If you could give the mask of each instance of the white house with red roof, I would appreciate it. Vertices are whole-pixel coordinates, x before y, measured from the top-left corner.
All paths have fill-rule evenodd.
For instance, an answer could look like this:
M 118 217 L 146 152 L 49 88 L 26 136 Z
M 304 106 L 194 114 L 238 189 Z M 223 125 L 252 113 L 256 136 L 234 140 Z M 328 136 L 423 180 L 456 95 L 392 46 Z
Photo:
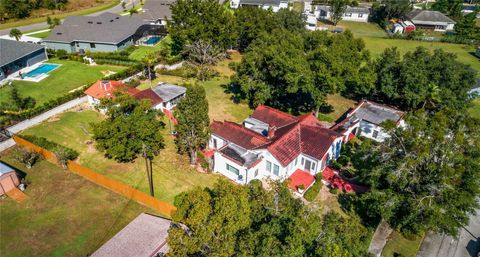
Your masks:
M 102 98 L 113 98 L 115 91 L 123 90 L 125 92 L 133 96 L 140 92 L 138 89 L 129 87 L 123 83 L 119 81 L 109 80 L 98 80 L 84 92 L 87 96 L 89 104 L 95 107 L 99 104 Z
M 401 111 L 388 106 L 383 105 L 370 101 L 362 100 L 354 109 L 347 113 L 345 119 L 333 126 L 332 129 L 344 136 L 344 141 L 348 141 L 355 136 L 358 135 L 371 139 L 378 142 L 382 142 L 389 137 L 389 135 L 382 126 L 382 122 L 391 121 L 395 123 L 397 127 L 402 127 L 406 125 L 403 119 L 405 113 Z
M 303 190 L 297 190 L 301 184 L 306 191 L 315 181 L 314 175 L 324 170 L 330 160 L 338 158 L 340 152 L 343 136 L 336 132 L 323 126 L 312 114 L 308 114 L 296 117 L 273 108 L 261 105 L 257 107 L 251 116 L 244 121 L 242 125 L 226 121 L 222 122 L 214 121 L 211 126 L 212 134 L 209 143 L 209 149 L 215 149 L 213 170 L 240 184 L 245 184 L 255 179 L 269 179 L 282 181 L 290 177 L 289 187 L 301 194 Z

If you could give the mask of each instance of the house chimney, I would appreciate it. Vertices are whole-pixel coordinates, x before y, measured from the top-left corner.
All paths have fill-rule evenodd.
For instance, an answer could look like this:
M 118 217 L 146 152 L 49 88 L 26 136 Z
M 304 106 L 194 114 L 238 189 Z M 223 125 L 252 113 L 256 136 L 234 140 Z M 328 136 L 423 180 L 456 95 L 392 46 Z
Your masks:
M 104 91 L 107 92 L 109 91 L 110 87 L 111 86 L 110 81 L 101 81 L 101 86 Z
M 275 126 L 269 126 L 268 133 L 268 134 L 267 138 L 269 139 L 273 138 L 274 134 L 275 134 L 276 128 Z

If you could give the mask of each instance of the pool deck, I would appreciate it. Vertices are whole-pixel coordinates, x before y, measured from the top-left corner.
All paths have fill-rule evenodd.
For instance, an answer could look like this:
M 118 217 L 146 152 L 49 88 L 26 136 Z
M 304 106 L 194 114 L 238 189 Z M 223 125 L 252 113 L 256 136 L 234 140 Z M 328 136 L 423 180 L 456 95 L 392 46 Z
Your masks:
M 19 75 L 19 72 L 15 72 L 7 77 L 6 80 L 17 80 L 33 82 L 38 82 L 49 76 L 48 73 L 45 73 L 41 75 L 33 77 L 25 77 L 25 75 L 22 79 Z M 20 70 L 23 75 L 24 73 L 24 75 L 36 69 L 42 65 L 45 64 L 49 64 L 45 62 L 40 62 L 28 67 L 26 67 Z M 60 64 L 56 64 L 54 65 L 58 65 L 57 68 L 61 65 Z M 52 71 L 54 70 L 52 70 L 48 72 L 50 73 Z

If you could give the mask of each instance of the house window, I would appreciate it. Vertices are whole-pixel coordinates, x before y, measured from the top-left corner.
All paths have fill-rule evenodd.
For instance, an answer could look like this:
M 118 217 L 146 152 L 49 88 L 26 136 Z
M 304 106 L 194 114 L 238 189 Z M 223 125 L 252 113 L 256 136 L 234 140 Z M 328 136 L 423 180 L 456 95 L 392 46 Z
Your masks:
M 301 160 L 301 165 L 304 165 L 305 158 L 304 160 L 303 156 Z
M 96 47 L 95 43 L 90 43 L 90 48 L 96 48 Z
M 77 47 L 79 47 L 79 43 L 77 41 L 76 46 Z
M 345 13 L 345 17 L 352 17 L 352 13 Z
M 378 133 L 380 133 L 376 130 L 374 130 L 373 133 L 373 138 L 377 138 L 378 137 Z
M 316 163 L 312 163 L 311 170 L 314 171 L 315 171 Z
M 239 170 L 228 164 L 226 164 L 226 166 L 227 170 L 238 176 L 239 174 Z
M 256 169 L 254 173 L 254 177 L 257 177 L 258 175 L 258 169 Z
M 358 16 L 360 18 L 364 17 L 363 16 L 363 13 L 359 13 Z
M 211 140 L 213 141 L 213 148 L 216 149 L 217 149 L 217 140 L 215 139 Z
M 295 167 L 297 165 L 298 161 L 298 156 L 295 160 Z
M 275 164 L 274 163 L 273 170 L 274 175 L 279 176 L 279 166 Z
M 267 171 L 270 173 L 271 172 L 271 168 L 272 164 L 270 161 L 267 161 L 266 166 Z

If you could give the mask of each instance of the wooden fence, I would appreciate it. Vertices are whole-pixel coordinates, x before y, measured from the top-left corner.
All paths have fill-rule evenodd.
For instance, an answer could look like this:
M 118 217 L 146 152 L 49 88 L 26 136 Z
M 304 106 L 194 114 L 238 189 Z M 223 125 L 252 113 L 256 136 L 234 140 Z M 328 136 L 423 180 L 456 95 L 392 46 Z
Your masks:
M 127 185 L 98 173 L 77 163 L 74 161 L 68 161 L 68 169 L 73 172 L 99 185 L 122 195 L 139 203 L 150 207 L 157 210 L 165 216 L 170 217 L 175 208 L 174 206 L 135 189 Z M 55 164 L 59 164 L 54 153 L 17 136 L 13 136 L 16 143 L 39 153 L 47 160 Z

